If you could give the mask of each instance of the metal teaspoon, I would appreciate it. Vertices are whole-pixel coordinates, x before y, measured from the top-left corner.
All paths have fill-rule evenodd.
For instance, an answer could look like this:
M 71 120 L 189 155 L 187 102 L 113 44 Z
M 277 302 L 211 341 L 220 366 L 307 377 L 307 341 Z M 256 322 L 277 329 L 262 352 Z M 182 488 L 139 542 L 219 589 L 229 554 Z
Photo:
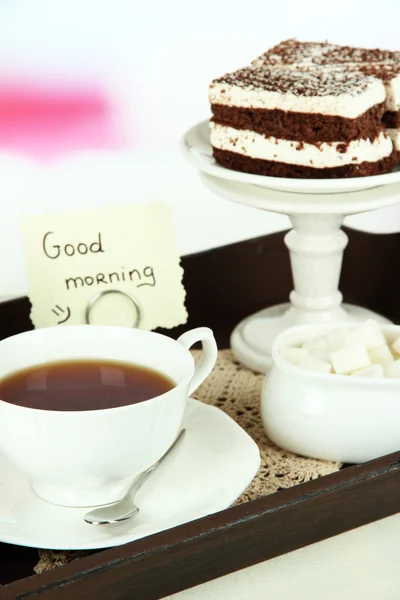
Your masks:
M 116 523 L 127 520 L 139 513 L 139 509 L 134 502 L 134 498 L 139 490 L 148 478 L 172 451 L 183 436 L 186 430 L 182 429 L 173 443 L 160 459 L 145 471 L 141 473 L 138 477 L 132 484 L 122 499 L 112 504 L 97 508 L 85 514 L 83 518 L 88 524 L 95 525 L 99 525 Z

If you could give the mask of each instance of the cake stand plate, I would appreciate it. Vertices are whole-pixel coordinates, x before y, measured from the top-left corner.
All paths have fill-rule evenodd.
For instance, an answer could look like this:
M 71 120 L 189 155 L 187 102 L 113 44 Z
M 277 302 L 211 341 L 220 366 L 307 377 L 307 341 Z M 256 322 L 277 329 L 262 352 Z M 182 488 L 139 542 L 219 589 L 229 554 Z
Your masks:
M 400 202 L 400 183 L 382 186 L 376 188 L 341 194 L 294 194 L 216 177 L 203 172 L 201 176 L 204 185 L 219 196 L 241 204 L 288 215 L 294 227 L 285 237 L 285 243 L 289 250 L 295 289 L 290 293 L 290 303 L 271 307 L 245 319 L 235 329 L 231 337 L 231 347 L 238 360 L 248 367 L 256 371 L 266 372 L 271 364 L 271 348 L 273 340 L 279 332 L 291 326 L 310 323 L 361 320 L 371 317 L 383 322 L 390 322 L 367 309 L 342 303 L 342 295 L 338 289 L 343 253 L 349 237 L 340 229 L 345 216 L 389 206 Z
M 189 163 L 203 172 L 226 180 L 255 185 L 260 187 L 302 194 L 335 194 L 363 190 L 394 183 L 400 183 L 400 168 L 390 173 L 368 177 L 333 179 L 302 179 L 270 177 L 244 173 L 227 169 L 216 162 L 212 155 L 212 148 L 210 142 L 209 121 L 205 120 L 192 127 L 184 136 L 181 145 L 183 151 Z

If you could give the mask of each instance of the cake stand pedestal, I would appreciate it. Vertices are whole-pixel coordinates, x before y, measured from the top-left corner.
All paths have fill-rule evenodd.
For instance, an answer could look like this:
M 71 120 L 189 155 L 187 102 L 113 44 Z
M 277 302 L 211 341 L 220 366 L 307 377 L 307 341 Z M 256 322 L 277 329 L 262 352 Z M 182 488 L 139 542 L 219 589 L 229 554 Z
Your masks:
M 364 308 L 342 303 L 342 295 L 338 289 L 343 253 L 349 239 L 341 228 L 345 216 L 377 209 L 400 202 L 400 183 L 391 184 L 354 192 L 313 194 L 286 192 L 218 177 L 202 172 L 201 177 L 206 187 L 220 196 L 235 202 L 264 210 L 287 214 L 294 228 L 285 236 L 285 243 L 289 250 L 294 284 L 289 303 L 272 306 L 247 318 L 236 327 L 231 336 L 231 347 L 236 358 L 248 368 L 266 373 L 271 364 L 271 345 L 277 334 L 288 327 L 300 324 L 323 322 L 357 321 L 371 317 L 383 323 L 389 323 L 387 319 Z M 359 268 L 368 268 L 365 264 Z

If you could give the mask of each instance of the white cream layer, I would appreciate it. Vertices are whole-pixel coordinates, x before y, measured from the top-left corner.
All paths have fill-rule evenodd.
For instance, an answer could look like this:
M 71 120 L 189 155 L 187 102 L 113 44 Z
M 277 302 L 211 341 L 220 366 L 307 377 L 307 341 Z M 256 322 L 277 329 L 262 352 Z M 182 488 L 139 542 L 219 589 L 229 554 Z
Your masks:
M 386 96 L 385 109 L 389 111 L 396 111 L 400 110 L 400 74 L 393 76 L 393 78 L 384 82 L 386 91 Z
M 400 151 L 400 129 L 396 128 L 389 128 L 386 130 L 392 141 L 394 149 L 397 151 Z
M 356 140 L 349 143 L 344 152 L 339 152 L 338 147 L 343 146 L 343 142 L 324 142 L 318 146 L 306 143 L 299 148 L 299 142 L 268 137 L 248 130 L 238 130 L 211 122 L 211 144 L 218 149 L 234 152 L 252 158 L 316 168 L 329 168 L 338 167 L 350 164 L 359 164 L 363 162 L 375 162 L 391 154 L 393 147 L 391 138 L 382 133 L 372 142 L 368 140 Z
M 324 96 L 302 96 L 286 93 L 245 88 L 225 83 L 211 83 L 209 90 L 209 97 L 210 103 L 243 108 L 251 108 L 276 109 L 287 111 L 306 113 L 316 113 L 354 118 L 358 117 L 372 107 L 385 101 L 386 95 L 385 87 L 381 81 L 375 78 L 368 78 L 369 80 L 366 90 L 356 95 L 345 94 L 337 96 L 328 95 Z

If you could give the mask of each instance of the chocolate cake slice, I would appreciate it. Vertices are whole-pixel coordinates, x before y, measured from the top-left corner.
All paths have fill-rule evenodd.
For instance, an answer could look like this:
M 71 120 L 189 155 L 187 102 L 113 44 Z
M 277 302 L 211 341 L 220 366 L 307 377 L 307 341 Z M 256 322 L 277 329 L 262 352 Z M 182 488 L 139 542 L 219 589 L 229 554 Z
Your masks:
M 390 62 L 377 62 L 368 64 L 364 63 L 359 65 L 351 64 L 345 66 L 348 73 L 352 70 L 359 70 L 367 75 L 377 77 L 383 82 L 386 91 L 386 95 L 382 120 L 385 127 L 392 140 L 395 150 L 400 153 L 400 57 L 397 61 L 393 60 Z
M 388 128 L 388 132 L 394 143 L 396 151 L 400 151 L 400 52 L 378 49 L 369 49 L 336 45 L 325 42 L 300 42 L 294 39 L 290 39 L 282 42 L 255 59 L 252 63 L 252 67 L 261 67 L 287 69 L 324 69 L 330 71 L 335 70 L 347 72 L 359 72 L 379 78 L 384 83 L 386 90 L 385 108 L 383 118 L 384 125 Z
M 387 172 L 393 169 L 396 159 L 391 138 L 385 132 L 381 122 L 386 97 L 385 86 L 381 79 L 366 74 L 356 68 L 349 73 L 341 70 L 269 67 L 261 66 L 244 68 L 213 81 L 210 86 L 209 97 L 212 112 L 211 129 L 211 140 L 215 160 L 227 168 L 256 174 L 283 177 L 312 178 L 330 178 L 364 176 Z M 310 44 L 306 49 L 310 61 L 315 55 L 315 48 Z

